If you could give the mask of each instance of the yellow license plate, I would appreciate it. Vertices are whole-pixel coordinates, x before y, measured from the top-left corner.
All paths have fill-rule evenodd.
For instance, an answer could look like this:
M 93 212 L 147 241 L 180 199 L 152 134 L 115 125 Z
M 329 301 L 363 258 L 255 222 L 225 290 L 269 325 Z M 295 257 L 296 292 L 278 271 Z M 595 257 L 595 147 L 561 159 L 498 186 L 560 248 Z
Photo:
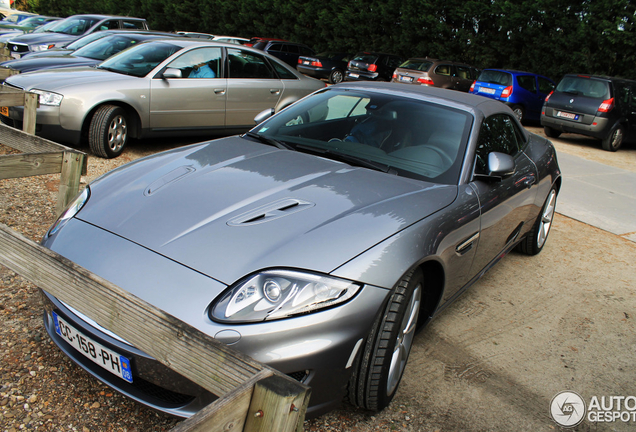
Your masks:
M 9 115 L 9 108 L 7 107 L 0 107 L 0 114 L 1 114 L 8 117 Z

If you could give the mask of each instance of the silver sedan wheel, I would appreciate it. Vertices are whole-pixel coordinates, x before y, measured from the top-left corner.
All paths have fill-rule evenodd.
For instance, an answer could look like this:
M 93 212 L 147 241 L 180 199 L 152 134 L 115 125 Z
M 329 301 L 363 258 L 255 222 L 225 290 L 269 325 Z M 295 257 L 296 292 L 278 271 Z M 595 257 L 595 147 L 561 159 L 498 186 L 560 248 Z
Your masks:
M 403 317 L 394 346 L 394 350 L 391 359 L 387 382 L 387 395 L 391 395 L 395 391 L 404 371 L 410 351 L 414 337 L 419 314 L 421 299 L 421 283 L 414 288 L 413 294 Z
M 126 143 L 127 133 L 127 127 L 125 118 L 121 114 L 113 118 L 108 128 L 108 147 L 114 152 L 119 152 Z
M 539 224 L 537 236 L 537 247 L 542 248 L 548 236 L 552 223 L 555 211 L 556 201 L 556 190 L 552 189 L 544 206 Z

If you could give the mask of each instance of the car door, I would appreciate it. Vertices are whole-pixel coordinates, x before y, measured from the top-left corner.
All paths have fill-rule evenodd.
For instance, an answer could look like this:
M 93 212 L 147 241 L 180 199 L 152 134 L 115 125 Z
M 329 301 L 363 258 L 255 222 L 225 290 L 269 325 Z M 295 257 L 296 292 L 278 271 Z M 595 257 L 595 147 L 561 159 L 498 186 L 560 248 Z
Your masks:
M 454 89 L 459 91 L 468 92 L 469 89 L 473 82 L 470 69 L 468 66 L 459 65 L 455 65 L 454 69 L 455 83 Z
M 221 128 L 225 126 L 227 79 L 223 78 L 222 64 L 223 65 L 222 47 L 207 47 L 189 50 L 177 57 L 168 64 L 166 70 L 179 71 L 181 76 L 168 78 L 159 76 L 151 80 L 150 113 L 150 128 L 156 130 L 164 130 Z M 215 73 L 215 77 L 195 77 L 195 70 L 204 65 Z
M 282 95 L 284 88 L 283 84 L 267 61 L 264 56 L 238 48 L 234 49 L 230 48 L 227 52 L 227 65 L 228 69 L 226 110 L 227 108 L 226 123 L 227 127 L 251 127 L 255 125 L 254 118 L 257 114 L 267 109 L 276 107 Z
M 531 75 L 519 75 L 516 77 L 518 85 L 526 92 L 524 96 L 525 104 L 525 108 L 527 112 L 531 113 L 531 118 L 538 118 L 546 95 L 542 95 L 538 90 L 537 76 Z
M 495 114 L 485 119 L 482 123 L 476 151 L 475 172 L 472 186 L 476 192 L 480 203 L 481 225 L 476 253 L 470 274 L 475 275 L 485 268 L 521 236 L 531 228 L 534 204 L 537 191 L 537 168 L 523 151 L 525 135 L 519 130 L 517 122 L 508 114 Z M 515 166 L 514 174 L 498 180 L 487 177 L 488 171 L 487 161 L 489 152 L 498 152 L 508 154 L 514 158 Z

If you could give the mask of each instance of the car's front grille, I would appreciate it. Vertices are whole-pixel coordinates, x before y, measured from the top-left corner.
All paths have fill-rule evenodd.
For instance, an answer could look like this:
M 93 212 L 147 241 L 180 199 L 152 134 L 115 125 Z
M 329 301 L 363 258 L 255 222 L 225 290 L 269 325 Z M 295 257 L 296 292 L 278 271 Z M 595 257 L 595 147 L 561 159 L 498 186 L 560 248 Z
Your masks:
M 295 380 L 300 382 L 303 383 L 309 375 L 309 371 L 307 370 L 302 370 L 304 371 L 299 371 L 287 374 L 287 375 Z
M 30 51 L 28 45 L 20 44 L 8 43 L 8 48 L 10 52 L 22 53 Z

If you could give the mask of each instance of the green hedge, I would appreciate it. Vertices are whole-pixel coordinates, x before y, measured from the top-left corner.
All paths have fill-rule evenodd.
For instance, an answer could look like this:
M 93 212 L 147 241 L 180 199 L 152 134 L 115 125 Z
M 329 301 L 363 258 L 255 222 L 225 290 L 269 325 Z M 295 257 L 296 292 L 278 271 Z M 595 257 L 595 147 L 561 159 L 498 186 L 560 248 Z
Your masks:
M 305 43 L 318 51 L 332 49 L 353 51 L 378 50 L 409 56 L 427 56 L 467 62 L 481 68 L 498 67 L 532 71 L 557 79 L 569 72 L 612 75 L 636 79 L 634 34 L 635 0 L 361 0 L 308 2 L 296 0 L 132 0 L 125 2 L 110 0 L 27 0 L 31 11 L 49 15 L 66 16 L 79 13 L 106 13 L 144 17 L 153 29 L 169 31 L 184 30 L 248 37 L 257 36 L 277 37 Z

